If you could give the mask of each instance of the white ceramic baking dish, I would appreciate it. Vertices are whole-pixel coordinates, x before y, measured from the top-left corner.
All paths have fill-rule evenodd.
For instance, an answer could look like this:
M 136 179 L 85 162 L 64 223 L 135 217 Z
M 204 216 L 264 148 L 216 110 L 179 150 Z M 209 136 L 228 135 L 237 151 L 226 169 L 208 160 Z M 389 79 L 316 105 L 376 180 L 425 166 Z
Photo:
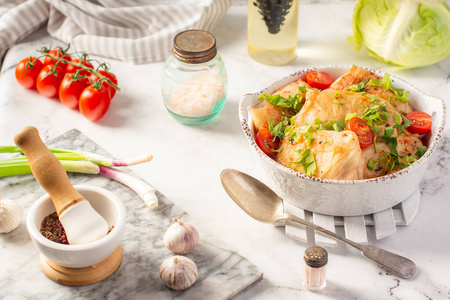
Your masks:
M 244 95 L 240 102 L 239 114 L 242 127 L 263 177 L 262 179 L 286 201 L 295 206 L 313 212 L 336 216 L 346 216 L 365 215 L 385 210 L 394 206 L 408 197 L 417 189 L 426 170 L 430 157 L 436 150 L 441 137 L 445 122 L 445 105 L 443 99 L 425 94 L 407 82 L 393 75 L 389 74 L 394 87 L 406 89 L 410 92 L 410 103 L 414 110 L 424 111 L 431 115 L 433 124 L 431 132 L 426 135 L 425 139 L 428 143 L 428 151 L 416 162 L 410 166 L 395 173 L 372 179 L 347 181 L 322 179 L 301 174 L 278 163 L 263 153 L 256 144 L 254 130 L 249 109 L 258 103 L 257 97 L 263 93 L 272 93 L 277 89 L 301 78 L 305 80 L 305 74 L 309 69 L 305 69 L 278 80 L 257 93 Z M 331 73 L 335 79 L 349 70 L 351 66 L 326 66 L 313 69 Z M 377 75 L 382 76 L 386 73 L 375 71 Z

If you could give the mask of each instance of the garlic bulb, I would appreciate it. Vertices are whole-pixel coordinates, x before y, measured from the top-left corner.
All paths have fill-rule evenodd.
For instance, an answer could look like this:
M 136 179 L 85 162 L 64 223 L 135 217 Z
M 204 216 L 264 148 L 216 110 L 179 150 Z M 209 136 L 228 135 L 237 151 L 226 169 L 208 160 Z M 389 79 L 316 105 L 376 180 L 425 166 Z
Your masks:
M 186 223 L 182 222 L 176 218 L 174 218 L 173 223 L 166 232 L 164 236 L 164 243 L 167 248 L 171 251 L 178 254 L 186 254 L 196 246 L 199 240 L 199 234 L 197 230 L 193 225 Z
M 183 290 L 188 288 L 196 282 L 198 275 L 198 270 L 196 264 L 190 259 L 186 257 L 182 256 L 173 256 L 163 261 L 160 267 L 160 277 L 167 287 L 176 290 Z
M 0 200 L 0 233 L 7 233 L 17 228 L 21 223 L 23 215 L 23 210 L 21 206 L 16 202 L 8 199 Z

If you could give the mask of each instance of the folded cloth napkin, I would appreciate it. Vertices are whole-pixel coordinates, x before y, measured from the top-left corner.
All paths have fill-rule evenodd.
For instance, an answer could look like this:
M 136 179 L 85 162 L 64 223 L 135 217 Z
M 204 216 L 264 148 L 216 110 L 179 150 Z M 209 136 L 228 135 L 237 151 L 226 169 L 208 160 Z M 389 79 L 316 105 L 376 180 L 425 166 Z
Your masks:
M 173 38 L 177 33 L 189 29 L 202 29 L 210 32 L 227 11 L 233 0 L 86 0 L 0 0 L 0 51 L 4 51 L 19 40 L 29 35 L 47 21 L 47 30 L 50 35 L 66 43 L 71 43 L 76 50 L 91 54 L 123 60 L 127 62 L 137 64 L 155 62 L 164 60 L 170 52 Z
M 0 0 L 0 55 L 3 56 L 4 52 L 11 46 L 36 30 L 44 24 L 48 19 L 49 15 L 50 5 L 43 0 L 30 0 L 26 1 L 20 0 Z

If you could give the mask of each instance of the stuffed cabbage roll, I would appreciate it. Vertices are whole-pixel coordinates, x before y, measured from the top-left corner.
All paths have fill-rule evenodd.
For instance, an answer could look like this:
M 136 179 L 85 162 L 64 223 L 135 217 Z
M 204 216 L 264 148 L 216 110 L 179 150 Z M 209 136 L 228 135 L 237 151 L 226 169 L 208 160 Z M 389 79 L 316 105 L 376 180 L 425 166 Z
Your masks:
M 411 106 L 407 102 L 405 103 L 394 98 L 395 94 L 393 91 L 386 91 L 382 86 L 372 85 L 369 84 L 369 80 L 372 79 L 381 80 L 382 78 L 380 76 L 376 75 L 372 71 L 353 65 L 346 73 L 336 80 L 334 82 L 331 86 L 332 89 L 339 90 L 344 90 L 361 83 L 364 81 L 366 81 L 361 89 L 364 89 L 364 92 L 374 95 L 378 95 L 379 97 L 387 100 L 400 112 L 408 113 L 412 111 Z
M 407 113 L 413 111 L 408 102 L 408 91 L 394 88 L 388 74 L 382 78 L 371 71 L 354 66 L 349 71 L 332 83 L 330 87 L 322 90 L 310 87 L 305 81 L 297 80 L 276 91 L 273 95 L 262 94 L 263 101 L 251 109 L 251 113 L 256 131 L 266 126 L 264 134 L 269 137 L 262 142 L 259 138 L 260 147 L 267 146 L 269 156 L 288 167 L 301 173 L 325 179 L 340 180 L 354 180 L 378 177 L 400 170 L 410 165 L 420 158 L 426 150 L 418 134 L 413 134 L 408 130 L 413 128 L 415 120 L 408 119 Z M 308 89 L 299 89 L 299 85 Z
M 284 139 L 281 144 L 281 149 L 277 158 L 279 162 L 301 173 L 325 179 L 346 180 L 352 180 L 363 179 L 364 163 L 359 145 L 358 138 L 354 132 L 350 131 L 343 131 L 339 132 L 333 131 L 321 130 L 313 133 L 313 139 L 308 148 L 309 140 L 302 135 L 292 144 L 288 139 Z M 305 155 L 314 155 L 308 159 Z M 312 164 L 315 159 L 315 168 Z
M 418 134 L 404 133 L 396 135 L 397 144 L 396 148 L 398 153 L 398 157 L 390 155 L 392 152 L 390 147 L 378 137 L 375 146 L 362 149 L 362 158 L 364 162 L 364 168 L 363 177 L 364 179 L 377 177 L 385 175 L 391 172 L 395 172 L 403 168 L 399 164 L 392 167 L 393 159 L 397 159 L 407 165 L 419 158 L 417 154 L 419 147 L 423 147 L 423 144 Z
M 356 113 L 357 117 L 362 118 L 364 114 L 368 116 L 371 115 L 377 119 L 378 126 L 380 127 L 380 134 L 382 135 L 384 126 L 391 126 L 395 124 L 394 118 L 401 120 L 400 114 L 390 103 L 378 98 L 373 98 L 371 95 L 345 91 L 339 91 L 331 89 L 320 91 L 316 89 L 312 89 L 307 92 L 306 96 L 306 100 L 302 109 L 295 117 L 296 130 L 301 131 L 306 129 L 309 124 L 313 124 L 318 119 L 324 122 L 332 120 L 336 122 L 345 118 L 348 114 Z
M 250 111 L 255 129 L 257 131 L 268 124 L 269 120 L 273 120 L 275 125 L 279 123 L 282 117 L 287 115 L 291 115 L 290 110 L 277 107 L 269 103 L 265 100 L 261 100 L 256 106 L 252 107 Z M 298 93 L 304 103 L 305 93 L 299 90 L 299 87 L 303 87 L 310 88 L 310 87 L 305 81 L 301 80 L 297 80 L 277 90 L 273 95 L 274 96 L 279 95 L 284 98 L 288 99 L 291 95 L 292 96 Z

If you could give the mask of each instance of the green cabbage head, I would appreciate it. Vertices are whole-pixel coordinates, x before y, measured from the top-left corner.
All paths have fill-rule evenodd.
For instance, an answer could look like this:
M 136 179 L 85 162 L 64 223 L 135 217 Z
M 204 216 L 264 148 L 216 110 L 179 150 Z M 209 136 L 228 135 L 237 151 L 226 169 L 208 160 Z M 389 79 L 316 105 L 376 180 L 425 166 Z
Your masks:
M 354 37 L 350 37 L 348 42 L 354 45 L 357 52 L 364 44 L 369 50 L 371 55 L 385 62 L 407 68 L 411 68 L 429 65 L 442 60 L 450 54 L 450 9 L 447 3 L 442 0 L 359 0 L 355 5 L 353 16 L 353 31 Z

